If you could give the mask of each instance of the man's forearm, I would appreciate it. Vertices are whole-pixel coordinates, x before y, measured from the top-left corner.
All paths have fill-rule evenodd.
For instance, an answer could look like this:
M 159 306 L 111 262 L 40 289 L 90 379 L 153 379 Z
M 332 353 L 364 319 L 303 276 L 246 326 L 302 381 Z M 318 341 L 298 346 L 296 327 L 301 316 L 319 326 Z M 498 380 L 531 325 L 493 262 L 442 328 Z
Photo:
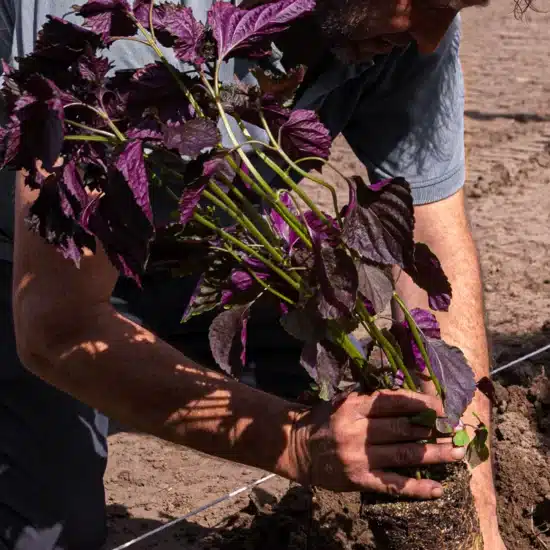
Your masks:
M 289 403 L 275 396 L 265 394 L 220 374 L 197 365 L 153 334 L 116 313 L 110 305 L 106 304 L 86 314 L 85 318 L 74 318 L 72 331 L 65 323 L 58 331 L 50 327 L 48 339 L 20 351 L 25 364 L 48 382 L 121 422 L 171 441 L 223 458 L 272 471 L 291 478 L 289 454 L 289 437 L 297 412 Z M 57 332 L 60 338 L 51 336 Z
M 478 380 L 489 374 L 489 357 L 484 314 L 481 275 L 476 248 L 463 207 L 463 191 L 445 201 L 416 208 L 416 240 L 428 244 L 440 260 L 453 288 L 453 298 L 449 312 L 437 314 L 443 338 L 450 344 L 457 346 L 464 352 Z M 489 461 L 477 467 L 473 472 L 472 488 L 481 516 L 495 505 L 495 495 L 493 485 L 491 465 Z M 415 286 L 406 275 L 402 274 L 399 279 L 398 290 L 404 298 L 409 307 L 428 307 L 426 294 Z M 489 426 L 491 407 L 486 397 L 477 392 L 473 402 L 465 414 L 465 422 L 472 424 L 478 424 L 471 413 L 476 412 Z

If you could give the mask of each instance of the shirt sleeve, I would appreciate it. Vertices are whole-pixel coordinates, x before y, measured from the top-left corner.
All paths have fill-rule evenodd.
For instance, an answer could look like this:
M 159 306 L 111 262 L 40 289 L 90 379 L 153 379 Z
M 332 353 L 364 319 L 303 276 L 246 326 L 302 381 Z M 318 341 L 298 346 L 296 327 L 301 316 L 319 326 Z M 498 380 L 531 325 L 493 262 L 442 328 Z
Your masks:
M 387 64 L 376 85 L 364 92 L 343 132 L 354 152 L 367 168 L 373 180 L 402 176 L 410 183 L 415 205 L 437 202 L 454 194 L 464 185 L 465 173 L 464 132 L 464 82 L 459 58 L 460 20 L 457 16 L 434 54 L 421 55 L 414 44 Z

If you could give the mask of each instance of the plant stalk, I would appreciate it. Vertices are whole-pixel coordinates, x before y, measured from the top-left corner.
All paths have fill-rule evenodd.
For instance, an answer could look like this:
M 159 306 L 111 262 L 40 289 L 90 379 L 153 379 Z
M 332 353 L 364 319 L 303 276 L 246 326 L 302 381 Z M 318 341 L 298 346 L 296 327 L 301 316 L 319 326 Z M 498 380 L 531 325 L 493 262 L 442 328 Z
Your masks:
M 431 379 L 439 396 L 443 396 L 443 391 L 440 383 L 434 371 L 418 327 L 414 319 L 408 310 L 407 306 L 399 296 L 394 292 L 394 298 L 405 316 L 408 325 L 410 329 L 416 344 L 420 351 L 422 357 L 425 363 Z

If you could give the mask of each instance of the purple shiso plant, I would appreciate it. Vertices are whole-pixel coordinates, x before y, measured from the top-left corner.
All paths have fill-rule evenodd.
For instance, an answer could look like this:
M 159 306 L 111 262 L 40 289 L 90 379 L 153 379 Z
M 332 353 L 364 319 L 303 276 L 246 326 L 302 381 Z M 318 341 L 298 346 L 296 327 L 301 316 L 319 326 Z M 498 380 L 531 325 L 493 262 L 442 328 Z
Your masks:
M 235 375 L 239 368 L 231 358 L 237 345 L 245 362 L 248 322 L 254 322 L 253 305 L 260 301 L 275 308 L 286 331 L 303 343 L 301 363 L 313 380 L 318 397 L 330 400 L 343 389 L 343 381 L 350 378 L 365 391 L 402 387 L 419 392 L 420 380 L 430 378 L 443 401 L 447 418 L 425 417 L 417 420 L 454 434 L 456 445 L 469 445 L 472 457 L 487 459 L 486 429 L 481 422 L 471 443 L 459 421 L 477 390 L 474 375 L 461 350 L 444 342 L 434 313 L 416 308 L 410 312 L 396 292 L 392 272 L 397 266 L 428 294 L 431 311 L 446 311 L 451 303 L 452 289 L 436 256 L 426 245 L 413 242 L 414 214 L 409 184 L 401 177 L 370 184 L 359 177 L 341 178 L 349 189 L 349 203 L 340 208 L 334 188 L 310 171 L 328 164 L 332 137 L 313 111 L 291 108 L 306 70 L 302 65 L 283 72 L 270 63 L 273 38 L 314 9 L 315 0 L 281 0 L 247 10 L 219 1 L 212 6 L 205 25 L 195 19 L 190 8 L 145 0 L 90 0 L 73 10 L 83 18 L 83 27 L 50 15 L 39 35 L 33 53 L 17 60 L 17 68 L 4 64 L 3 96 L 8 115 L 0 133 L 1 166 L 23 171 L 26 185 L 39 193 L 28 214 L 28 226 L 78 266 L 84 249 L 94 250 L 99 241 L 119 273 L 136 281 L 156 263 L 185 274 L 200 270 L 199 282 L 182 319 L 217 310 L 209 332 L 212 355 L 224 372 Z M 139 69 L 117 71 L 102 52 L 121 39 L 146 44 L 159 59 Z M 255 85 L 220 82 L 219 73 L 224 61 L 239 57 L 254 63 Z M 330 191 L 333 202 L 332 212 L 322 211 L 296 182 L 305 177 Z M 174 219 L 156 223 L 150 198 L 153 192 L 173 201 Z M 190 70 L 183 71 L 170 64 L 162 50 L 168 47 Z M 368 337 L 361 348 L 349 335 L 362 326 Z M 403 313 L 397 321 L 387 313 L 391 304 Z M 250 128 L 263 129 L 265 140 L 254 139 Z

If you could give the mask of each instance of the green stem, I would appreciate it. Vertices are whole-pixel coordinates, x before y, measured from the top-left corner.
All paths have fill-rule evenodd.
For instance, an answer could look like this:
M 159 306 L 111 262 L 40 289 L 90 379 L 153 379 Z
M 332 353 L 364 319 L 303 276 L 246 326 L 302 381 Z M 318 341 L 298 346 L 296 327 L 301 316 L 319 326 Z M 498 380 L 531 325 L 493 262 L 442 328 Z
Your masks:
M 394 375 L 399 370 L 403 371 L 406 387 L 413 391 L 417 391 L 416 386 L 402 359 L 391 343 L 387 339 L 377 325 L 373 317 L 368 312 L 365 306 L 361 300 L 357 300 L 357 306 L 358 312 L 366 325 L 366 329 L 382 348 L 391 365 L 394 370 Z
M 66 135 L 63 140 L 70 141 L 91 141 L 96 142 L 111 143 L 111 140 L 103 136 L 97 135 Z
M 304 191 L 294 181 L 287 173 L 266 155 L 261 151 L 257 151 L 258 156 L 295 192 L 323 223 L 330 225 L 329 221 L 326 217 Z M 261 110 L 259 114 L 262 124 L 270 140 L 283 160 L 295 169 L 298 173 L 304 177 L 308 177 L 308 173 L 303 170 L 298 166 L 294 165 L 293 161 L 289 158 L 280 145 L 275 139 Z
M 167 59 L 162 51 L 158 46 L 151 33 L 149 33 L 133 15 L 129 16 L 132 18 L 137 27 L 144 36 L 147 42 L 155 52 L 161 61 L 171 73 L 179 87 L 195 110 L 197 114 L 200 118 L 204 118 L 204 113 L 195 99 L 182 80 L 181 80 L 177 71 Z
M 203 196 L 230 215 L 236 221 L 246 229 L 258 240 L 277 262 L 284 263 L 284 257 L 272 245 L 244 213 L 241 212 L 238 207 L 215 183 L 211 181 L 208 186 L 212 193 L 207 190 L 203 190 Z
M 340 226 L 343 227 L 343 221 L 341 217 L 336 190 L 334 187 L 323 180 L 313 175 L 309 172 L 302 171 L 299 165 L 301 162 L 314 161 L 322 162 L 325 166 L 329 166 L 331 168 L 345 180 L 347 181 L 347 178 L 331 163 L 320 157 L 313 157 L 306 157 L 296 160 L 291 164 L 291 168 L 295 170 L 304 177 L 328 190 L 331 194 L 335 215 Z
M 262 262 L 296 290 L 300 291 L 302 285 L 292 278 L 284 271 L 270 261 L 254 249 L 219 227 L 201 215 L 196 212 L 193 215 L 193 219 L 200 223 L 209 229 L 217 233 L 224 240 L 233 244 L 238 248 Z
M 264 235 L 272 244 L 278 244 L 268 223 L 260 214 L 255 207 L 249 200 L 233 183 L 233 182 L 221 175 L 217 175 L 221 180 L 229 189 L 235 197 L 239 200 L 243 207 L 244 212 Z
M 90 105 L 84 103 L 78 102 L 65 105 L 64 109 L 66 109 L 77 106 L 86 108 L 90 110 L 96 114 L 106 122 L 113 132 L 118 139 L 122 142 L 126 142 L 126 137 L 118 128 L 113 122 L 104 110 L 98 109 Z
M 65 122 L 70 125 L 84 130 L 90 131 L 91 133 L 103 136 L 110 138 L 116 138 L 115 134 L 105 131 L 94 128 L 78 122 L 73 120 L 65 119 Z
M 213 249 L 220 250 L 230 254 L 236 261 L 240 263 L 255 280 L 255 281 L 267 291 L 290 305 L 295 306 L 295 302 L 278 291 L 261 279 L 256 274 L 250 267 L 245 264 L 240 257 L 236 254 L 226 244 L 226 248 L 213 247 Z
M 406 305 L 396 292 L 393 296 L 405 316 L 408 325 L 410 329 L 416 344 L 420 351 L 422 357 L 425 363 L 433 383 L 439 396 L 443 396 L 443 393 L 441 385 L 434 371 L 418 327 L 414 319 L 408 310 Z
M 261 176 L 242 148 L 239 148 L 237 152 L 256 180 L 249 178 L 246 180 L 255 191 L 259 186 L 262 192 L 258 193 L 269 202 L 277 211 L 295 232 L 308 248 L 312 248 L 311 240 L 302 225 L 288 209 L 284 205 L 279 202 L 278 196 L 269 185 Z M 223 123 L 229 136 L 235 147 L 240 145 L 233 132 L 221 103 L 219 97 L 215 97 L 216 105 Z M 207 80 L 203 78 L 204 83 L 209 89 L 210 93 L 214 93 Z M 228 160 L 233 167 L 235 164 L 229 156 Z M 237 166 L 237 170 L 242 172 Z

